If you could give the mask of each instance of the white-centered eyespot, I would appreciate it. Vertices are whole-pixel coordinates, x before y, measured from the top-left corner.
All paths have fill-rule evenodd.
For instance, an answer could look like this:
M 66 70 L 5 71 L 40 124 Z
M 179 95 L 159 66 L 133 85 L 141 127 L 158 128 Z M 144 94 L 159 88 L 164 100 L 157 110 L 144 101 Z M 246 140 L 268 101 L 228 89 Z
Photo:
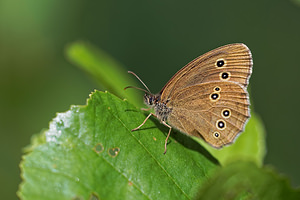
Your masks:
M 223 109 L 221 113 L 222 117 L 227 118 L 229 118 L 231 116 L 231 112 L 230 109 Z
M 213 101 L 217 101 L 220 97 L 220 94 L 218 93 L 214 93 L 210 95 L 210 99 Z
M 227 66 L 226 65 L 225 59 L 221 58 L 217 60 L 215 64 L 216 67 L 219 68 Z
M 229 80 L 231 75 L 229 72 L 222 72 L 219 74 L 220 80 Z
M 224 130 L 226 127 L 226 122 L 223 120 L 218 120 L 216 123 L 216 127 L 220 130 Z
M 215 138 L 219 138 L 220 136 L 219 132 L 214 132 L 213 135 Z
M 217 85 L 214 89 L 214 91 L 219 92 L 221 91 L 221 88 L 218 86 Z

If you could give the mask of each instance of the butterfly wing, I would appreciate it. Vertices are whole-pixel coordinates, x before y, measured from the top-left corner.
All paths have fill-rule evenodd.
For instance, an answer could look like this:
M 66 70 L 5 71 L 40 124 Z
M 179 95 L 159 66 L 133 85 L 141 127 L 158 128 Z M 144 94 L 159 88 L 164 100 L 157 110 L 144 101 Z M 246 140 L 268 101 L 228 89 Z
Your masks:
M 221 147 L 226 144 L 232 143 L 235 137 L 243 130 L 247 120 L 250 116 L 248 94 L 246 90 L 249 78 L 252 72 L 252 58 L 251 53 L 247 46 L 243 44 L 232 44 L 223 46 L 209 52 L 193 60 L 175 74 L 161 91 L 161 102 L 164 102 L 172 111 L 168 118 L 169 124 L 183 132 L 194 136 L 201 137 L 210 144 L 215 147 Z
M 218 148 L 230 143 L 233 142 L 234 138 L 242 131 L 247 120 L 250 116 L 248 94 L 241 85 L 231 82 L 216 81 L 218 82 L 209 82 L 188 87 L 180 90 L 176 90 L 173 95 L 173 98 L 169 105 L 172 111 L 168 118 L 169 124 L 187 134 L 203 138 L 207 142 L 213 146 Z
M 246 45 L 237 43 L 239 44 L 231 44 L 220 47 L 209 52 L 195 59 L 189 63 L 175 74 L 160 92 L 161 96 L 161 101 L 166 102 L 172 100 L 172 96 L 176 90 L 180 90 L 187 87 L 203 83 L 214 81 L 235 82 L 243 86 L 243 87 L 247 87 L 249 78 L 252 72 L 252 56 L 250 51 Z

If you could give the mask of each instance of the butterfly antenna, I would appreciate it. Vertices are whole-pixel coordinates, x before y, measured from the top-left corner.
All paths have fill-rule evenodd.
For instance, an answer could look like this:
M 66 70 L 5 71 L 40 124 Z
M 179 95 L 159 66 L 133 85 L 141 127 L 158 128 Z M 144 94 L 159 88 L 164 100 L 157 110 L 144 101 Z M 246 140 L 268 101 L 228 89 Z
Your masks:
M 133 88 L 141 90 L 146 92 L 150 94 L 152 94 L 148 87 L 146 85 L 134 72 L 130 71 L 127 72 L 135 76 L 143 85 L 147 90 L 147 91 L 143 89 L 132 86 L 128 86 L 124 88 L 124 90 L 128 88 Z
M 125 90 L 129 88 L 132 88 L 143 91 L 149 94 L 153 94 L 148 91 L 144 89 L 133 86 L 128 86 L 123 89 Z

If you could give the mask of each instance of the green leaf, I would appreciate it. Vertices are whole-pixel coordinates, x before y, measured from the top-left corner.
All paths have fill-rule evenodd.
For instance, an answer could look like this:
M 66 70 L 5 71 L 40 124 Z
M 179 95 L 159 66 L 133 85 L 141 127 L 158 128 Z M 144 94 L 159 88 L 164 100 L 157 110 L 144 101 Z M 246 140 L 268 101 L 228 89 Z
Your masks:
M 131 85 L 137 85 L 136 81 L 132 75 L 128 74 L 124 67 L 118 62 L 106 53 L 98 48 L 95 47 L 89 43 L 80 41 L 81 42 L 75 42 L 69 45 L 68 46 L 66 52 L 67 56 L 70 61 L 93 77 L 99 84 L 102 88 L 107 90 L 121 98 L 126 98 L 132 103 L 139 106 L 142 104 L 140 92 L 134 90 L 128 90 L 124 91 L 124 88 Z
M 240 134 L 233 144 L 226 146 L 221 149 L 216 149 L 212 147 L 199 138 L 194 138 L 209 151 L 222 165 L 226 165 L 232 162 L 239 160 L 250 161 L 255 162 L 259 166 L 263 166 L 263 159 L 266 153 L 265 135 L 265 131 L 262 123 L 259 117 L 252 111 L 251 117 L 246 126 L 244 132 Z
M 236 162 L 228 165 L 226 167 L 220 168 L 219 172 L 202 187 L 196 199 L 202 200 L 221 199 L 225 200 L 230 199 L 230 200 L 241 199 L 252 199 L 275 200 L 300 200 L 300 189 L 296 190 L 292 189 L 289 183 L 286 178 L 280 176 L 271 169 L 269 168 L 258 168 L 255 163 L 247 162 Z
M 208 178 L 213 171 L 219 168 L 215 159 L 203 148 L 191 138 L 177 133 L 172 134 L 179 140 L 176 141 L 172 138 L 168 145 L 168 152 L 164 155 L 164 143 L 168 129 L 162 125 L 155 119 L 150 118 L 139 131 L 131 132 L 130 130 L 136 127 L 145 119 L 145 115 L 125 100 L 121 100 L 111 94 L 96 91 L 90 97 L 86 106 L 72 106 L 70 110 L 64 113 L 58 113 L 49 126 L 49 130 L 44 131 L 44 138 L 41 134 L 33 139 L 34 144 L 30 153 L 24 156 L 20 166 L 23 180 L 18 191 L 18 196 L 22 199 L 107 199 L 191 199 Z

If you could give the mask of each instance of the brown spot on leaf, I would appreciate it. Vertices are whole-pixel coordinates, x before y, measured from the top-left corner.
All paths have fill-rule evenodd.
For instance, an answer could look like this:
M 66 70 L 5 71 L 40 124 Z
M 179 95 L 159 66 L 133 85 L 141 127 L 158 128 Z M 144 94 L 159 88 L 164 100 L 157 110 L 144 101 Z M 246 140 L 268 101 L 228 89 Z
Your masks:
M 112 148 L 108 149 L 108 153 L 111 157 L 115 157 L 119 154 L 120 150 L 120 148 L 116 147 L 114 148 Z
M 97 154 L 101 153 L 104 149 L 103 145 L 100 143 L 99 143 L 95 145 L 93 149 Z

